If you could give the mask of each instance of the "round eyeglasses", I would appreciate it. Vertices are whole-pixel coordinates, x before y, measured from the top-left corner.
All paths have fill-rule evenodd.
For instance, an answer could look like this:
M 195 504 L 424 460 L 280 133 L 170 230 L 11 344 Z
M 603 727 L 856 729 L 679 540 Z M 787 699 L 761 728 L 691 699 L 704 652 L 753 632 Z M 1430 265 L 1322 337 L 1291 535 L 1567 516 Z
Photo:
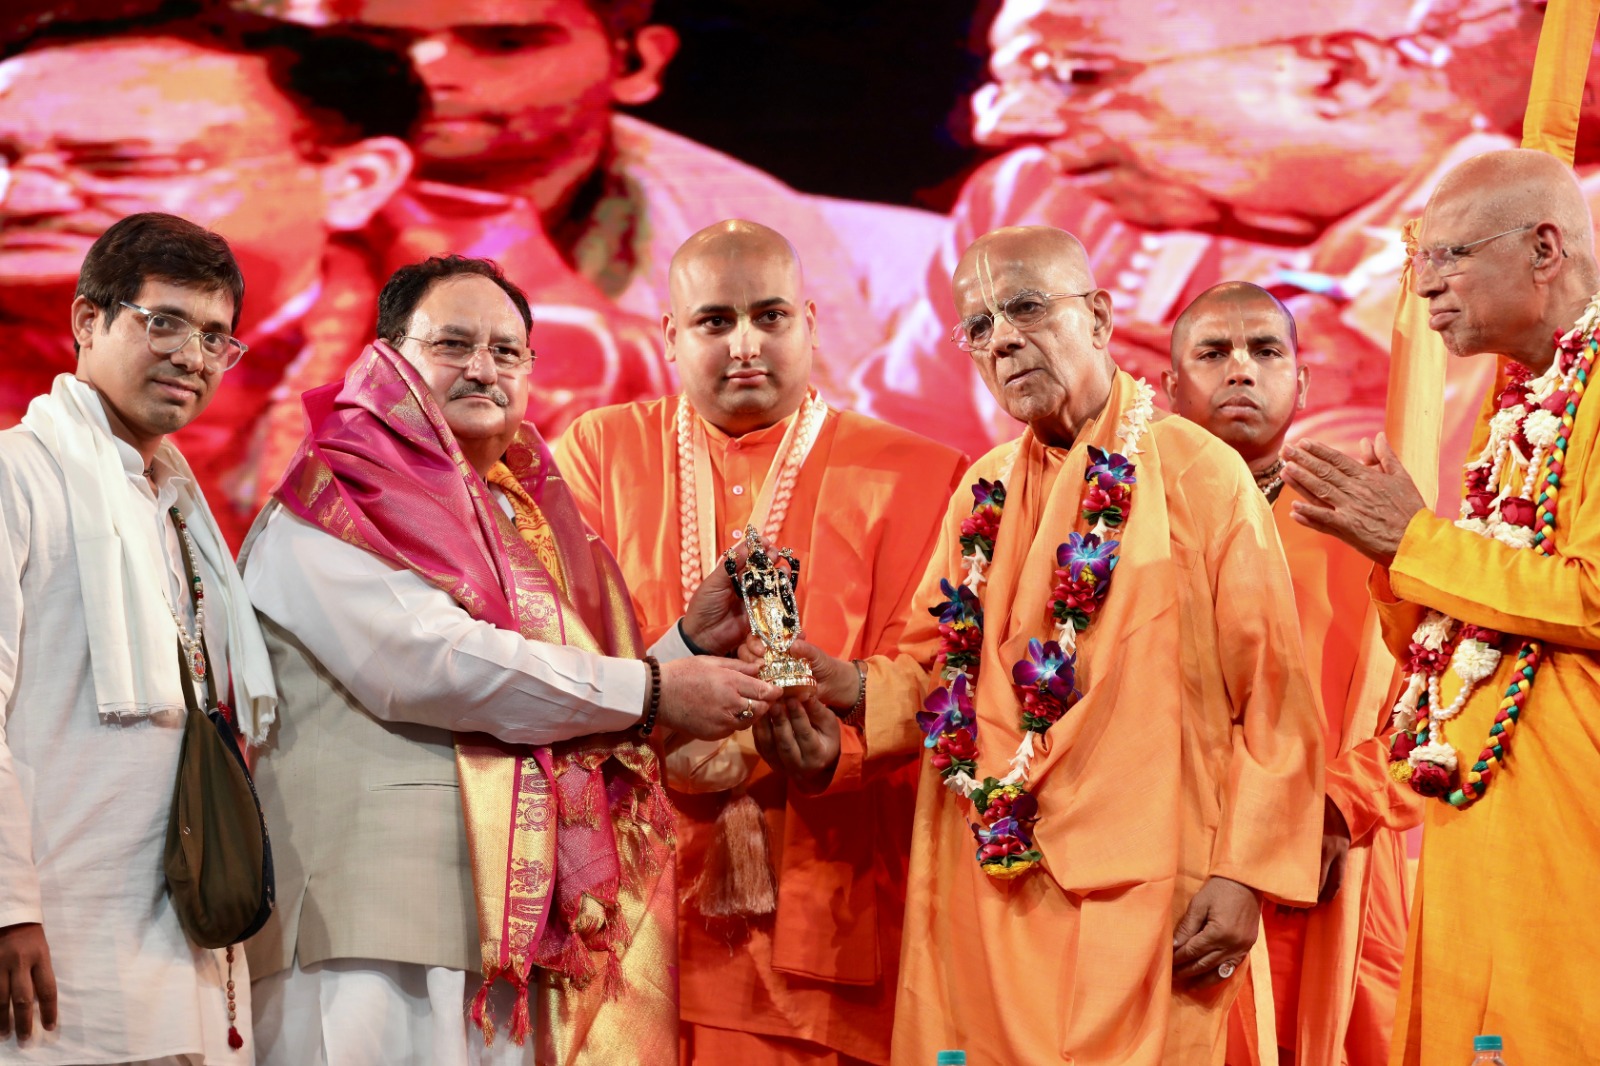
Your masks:
M 481 350 L 490 356 L 498 372 L 511 373 L 530 367 L 536 358 L 536 351 L 511 344 L 478 344 L 459 338 L 440 338 L 432 340 L 411 336 L 402 336 L 400 340 L 414 340 L 427 351 L 437 364 L 457 369 L 466 369 Z
M 191 338 L 198 336 L 203 357 L 207 367 L 215 371 L 226 371 L 236 365 L 248 350 L 248 346 L 229 334 L 202 330 L 183 319 L 167 312 L 155 311 L 124 301 L 119 301 L 120 305 L 145 317 L 148 343 L 152 351 L 164 355 L 174 354 L 183 348 Z
M 1029 290 L 1019 291 L 1000 304 L 998 312 L 1018 330 L 1025 330 L 1037 325 L 1049 314 L 1052 300 L 1077 298 L 1090 295 L 1097 290 L 1092 289 L 1077 293 L 1046 293 Z M 993 339 L 994 316 L 985 312 L 968 317 L 952 329 L 950 339 L 964 351 L 977 352 L 986 349 Z

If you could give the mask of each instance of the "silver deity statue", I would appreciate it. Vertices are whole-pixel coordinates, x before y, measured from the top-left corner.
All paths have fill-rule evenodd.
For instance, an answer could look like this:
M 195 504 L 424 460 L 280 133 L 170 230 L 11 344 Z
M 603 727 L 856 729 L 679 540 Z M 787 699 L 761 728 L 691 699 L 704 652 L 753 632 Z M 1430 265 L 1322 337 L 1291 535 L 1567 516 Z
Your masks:
M 731 548 L 724 556 L 724 565 L 745 608 L 751 630 L 765 647 L 759 678 L 781 688 L 814 687 L 815 681 L 809 662 L 788 655 L 788 650 L 800 631 L 795 595 L 800 576 L 800 565 L 789 548 L 783 548 L 771 557 L 756 528 L 748 525 L 744 539 L 748 554 L 741 572 Z

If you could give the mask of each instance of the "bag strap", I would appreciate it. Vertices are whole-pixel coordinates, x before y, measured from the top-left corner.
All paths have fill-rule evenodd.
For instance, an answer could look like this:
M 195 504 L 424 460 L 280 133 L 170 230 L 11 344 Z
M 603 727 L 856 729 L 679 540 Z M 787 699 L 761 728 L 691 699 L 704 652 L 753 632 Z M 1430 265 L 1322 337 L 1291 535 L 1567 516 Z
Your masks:
M 197 563 L 188 549 L 188 541 L 174 509 L 168 515 L 178 535 L 178 541 L 186 575 L 192 588 L 202 588 L 202 583 L 197 570 Z M 219 707 L 215 683 L 215 667 L 205 640 L 203 626 L 197 633 L 205 665 L 206 705 L 208 709 Z M 197 697 L 194 691 L 193 682 L 182 641 L 179 639 L 180 672 L 184 685 L 186 705 L 190 713 L 197 713 Z

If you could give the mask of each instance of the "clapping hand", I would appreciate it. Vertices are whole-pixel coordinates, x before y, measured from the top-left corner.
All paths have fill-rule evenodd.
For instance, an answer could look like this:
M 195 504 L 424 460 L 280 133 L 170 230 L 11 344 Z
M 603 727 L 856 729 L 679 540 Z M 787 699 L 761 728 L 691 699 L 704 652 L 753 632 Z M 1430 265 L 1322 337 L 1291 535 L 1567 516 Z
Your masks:
M 1292 502 L 1292 518 L 1311 529 L 1338 538 L 1382 566 L 1391 565 L 1410 520 L 1428 506 L 1382 433 L 1371 444 L 1363 440 L 1360 460 L 1310 439 L 1284 448 L 1284 478 L 1305 499 Z

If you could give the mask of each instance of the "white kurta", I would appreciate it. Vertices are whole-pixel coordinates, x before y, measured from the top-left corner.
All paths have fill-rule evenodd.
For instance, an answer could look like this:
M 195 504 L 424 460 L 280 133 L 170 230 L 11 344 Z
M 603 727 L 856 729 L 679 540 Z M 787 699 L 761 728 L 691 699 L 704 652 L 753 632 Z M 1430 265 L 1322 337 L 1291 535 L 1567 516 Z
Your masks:
M 37 437 L 20 426 L 0 433 L 0 798 L 0 926 L 41 921 L 59 986 L 59 1025 L 54 1033 L 43 1033 L 37 1023 L 26 1048 L 12 1037 L 0 1044 L 0 1063 L 103 1064 L 172 1057 L 191 1062 L 243 1064 L 254 1060 L 244 951 L 234 950 L 242 1051 L 229 1050 L 221 953 L 191 947 L 167 896 L 162 869 L 164 839 L 178 762 L 184 715 L 108 725 L 97 714 L 72 529 L 61 472 Z M 129 503 L 160 528 L 168 591 L 189 626 L 194 622 L 180 548 L 168 514 L 185 480 L 157 461 L 153 491 L 136 450 L 120 441 Z M 215 662 L 226 661 L 226 620 L 208 614 L 205 639 Z M 170 669 L 178 670 L 176 625 L 172 625 Z M 223 581 L 201 562 L 203 580 L 211 588 Z M 75 383 L 85 399 L 99 400 L 87 386 Z
M 288 631 L 376 718 L 464 732 L 483 731 L 507 741 L 536 745 L 629 728 L 640 720 L 648 677 L 644 663 L 526 639 L 471 617 L 449 594 L 418 576 L 328 533 L 274 504 L 249 549 L 243 578 L 257 611 Z M 533 1062 L 533 1039 L 522 1049 L 501 1038 L 488 1050 L 465 1010 L 480 981 L 463 970 L 354 958 L 266 976 L 255 988 L 261 1066 L 457 1066 Z M 650 650 L 662 662 L 689 655 L 676 626 Z M 509 517 L 512 509 L 497 488 L 490 490 Z M 493 1015 L 508 1017 L 508 1004 L 499 1004 Z

